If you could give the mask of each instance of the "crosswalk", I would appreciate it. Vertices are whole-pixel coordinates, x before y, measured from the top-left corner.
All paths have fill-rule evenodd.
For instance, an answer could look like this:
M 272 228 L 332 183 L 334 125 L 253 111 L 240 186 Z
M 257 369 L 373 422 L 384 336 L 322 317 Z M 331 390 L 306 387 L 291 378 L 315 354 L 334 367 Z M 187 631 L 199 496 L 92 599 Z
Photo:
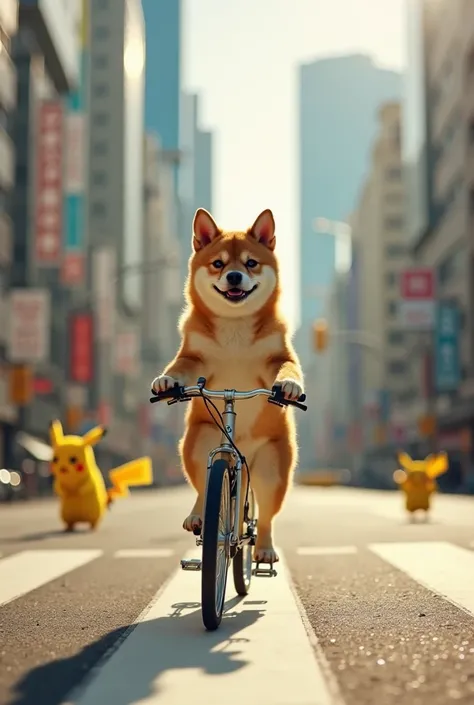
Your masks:
M 370 553 L 460 609 L 474 616 L 474 550 L 445 541 L 402 542 L 371 543 L 361 546 L 305 546 L 285 551 L 276 579 L 253 579 L 250 595 L 242 599 L 236 599 L 230 572 L 226 597 L 226 612 L 220 630 L 207 634 L 202 627 L 199 601 L 200 579 L 193 573 L 175 570 L 163 585 L 157 585 L 155 594 L 110 657 L 97 667 L 86 684 L 61 705 L 155 705 L 164 701 L 169 705 L 182 705 L 194 693 L 199 693 L 199 702 L 215 705 L 225 700 L 228 705 L 241 705 L 244 691 L 247 705 L 333 705 L 341 701 L 315 636 L 306 623 L 291 577 L 292 561 L 319 561 L 320 570 L 324 572 L 324 560 L 346 561 Z M 118 560 L 170 560 L 174 554 L 173 548 L 124 549 L 108 552 L 97 549 L 45 550 L 25 550 L 0 556 L 0 608 L 65 576 L 91 569 L 104 558 Z M 194 549 L 187 557 L 197 556 Z

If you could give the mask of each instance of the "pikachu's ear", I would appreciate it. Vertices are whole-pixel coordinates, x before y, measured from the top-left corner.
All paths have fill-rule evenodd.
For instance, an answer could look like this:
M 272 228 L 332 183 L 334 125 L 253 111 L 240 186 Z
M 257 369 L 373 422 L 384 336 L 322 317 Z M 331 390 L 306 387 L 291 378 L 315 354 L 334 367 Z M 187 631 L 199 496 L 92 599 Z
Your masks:
M 107 429 L 101 426 L 96 426 L 87 432 L 83 437 L 84 445 L 93 446 L 100 442 L 105 435 L 107 431 Z
M 433 479 L 446 472 L 449 466 L 447 453 L 443 451 L 428 457 L 426 460 L 427 466 L 427 473 L 429 477 Z
M 56 446 L 60 445 L 64 438 L 63 429 L 62 425 L 60 421 L 56 419 L 51 422 L 50 427 L 50 437 L 52 446 Z
M 401 467 L 406 470 L 409 471 L 412 469 L 413 465 L 413 460 L 406 452 L 400 451 L 397 454 L 397 459 Z

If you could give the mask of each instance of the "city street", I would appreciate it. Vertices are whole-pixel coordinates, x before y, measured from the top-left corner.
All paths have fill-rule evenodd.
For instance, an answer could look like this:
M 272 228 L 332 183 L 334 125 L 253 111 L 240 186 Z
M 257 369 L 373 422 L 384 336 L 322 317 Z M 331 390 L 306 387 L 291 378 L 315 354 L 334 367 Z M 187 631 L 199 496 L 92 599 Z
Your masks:
M 254 578 L 248 598 L 236 599 L 230 574 L 226 615 L 218 632 L 204 632 L 199 609 L 200 574 L 179 571 L 179 559 L 188 552 L 195 553 L 192 539 L 180 529 L 191 499 L 188 487 L 140 494 L 117 503 L 95 535 L 85 531 L 65 536 L 58 521 L 55 500 L 0 507 L 0 705 L 168 705 L 227 703 L 255 705 L 419 705 L 445 705 L 449 702 L 472 703 L 474 699 L 474 515 L 471 498 L 438 496 L 430 524 L 407 524 L 400 495 L 341 488 L 294 488 L 277 526 L 277 542 L 284 559 L 275 578 Z

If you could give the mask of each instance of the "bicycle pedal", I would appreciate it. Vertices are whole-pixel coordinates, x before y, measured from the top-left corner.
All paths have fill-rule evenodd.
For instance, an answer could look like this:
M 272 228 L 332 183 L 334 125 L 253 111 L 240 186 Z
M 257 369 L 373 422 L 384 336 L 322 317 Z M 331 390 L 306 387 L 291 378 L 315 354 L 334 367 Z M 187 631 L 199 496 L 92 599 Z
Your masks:
M 192 571 L 200 571 L 202 566 L 202 561 L 198 558 L 194 558 L 192 559 L 181 559 L 180 563 L 183 570 Z
M 262 563 L 264 564 L 257 563 L 255 568 L 252 571 L 252 575 L 256 577 L 277 577 L 277 571 L 273 568 L 273 564 L 268 564 Z

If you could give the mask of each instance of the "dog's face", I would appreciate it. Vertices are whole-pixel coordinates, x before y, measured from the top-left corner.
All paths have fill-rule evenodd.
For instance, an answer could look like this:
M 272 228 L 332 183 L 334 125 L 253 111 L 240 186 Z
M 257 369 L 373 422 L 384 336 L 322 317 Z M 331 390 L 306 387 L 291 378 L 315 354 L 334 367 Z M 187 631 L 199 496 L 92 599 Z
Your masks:
M 261 310 L 270 300 L 276 297 L 278 289 L 278 267 L 274 251 L 276 241 L 274 219 L 270 210 L 263 211 L 249 230 L 245 232 L 229 232 L 220 230 L 209 213 L 202 208 L 196 212 L 193 225 L 193 253 L 190 264 L 191 296 L 197 296 L 214 315 L 222 317 L 240 317 L 254 314 Z

